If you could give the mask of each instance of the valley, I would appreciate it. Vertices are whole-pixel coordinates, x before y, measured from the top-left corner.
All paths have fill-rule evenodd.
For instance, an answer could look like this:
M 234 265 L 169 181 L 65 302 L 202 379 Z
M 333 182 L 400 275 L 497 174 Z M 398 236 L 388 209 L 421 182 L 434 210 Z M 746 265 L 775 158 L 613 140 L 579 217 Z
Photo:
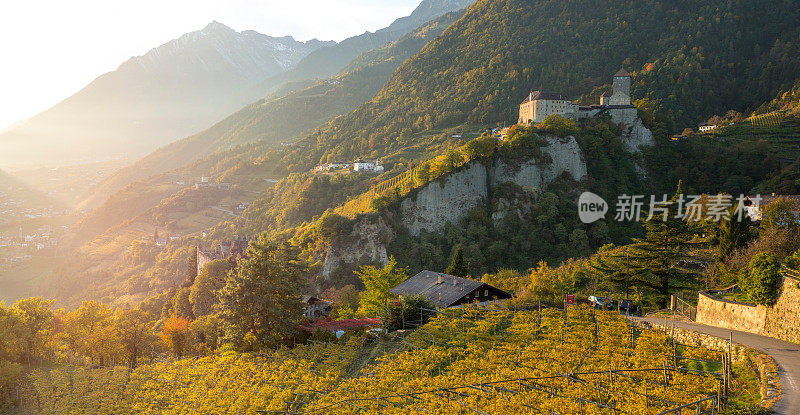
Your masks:
M 254 413 L 608 413 L 765 415 L 791 407 L 785 359 L 718 334 L 723 328 L 796 344 L 800 339 L 800 90 L 800 9 L 782 0 L 766 8 L 747 0 L 698 2 L 608 0 L 600 7 L 592 1 L 422 0 L 412 12 L 383 28 L 332 42 L 234 30 L 216 21 L 131 59 L 55 107 L 0 135 L 0 392 L 0 414 Z

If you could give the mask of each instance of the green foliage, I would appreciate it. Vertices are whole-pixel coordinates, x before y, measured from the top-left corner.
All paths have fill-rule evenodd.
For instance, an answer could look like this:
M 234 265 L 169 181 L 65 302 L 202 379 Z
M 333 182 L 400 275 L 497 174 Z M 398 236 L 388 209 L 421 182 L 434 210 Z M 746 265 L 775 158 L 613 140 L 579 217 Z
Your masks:
M 634 239 L 634 243 L 620 250 L 599 253 L 593 265 L 595 270 L 611 281 L 614 286 L 624 289 L 627 295 L 628 289 L 636 287 L 648 290 L 654 293 L 662 307 L 667 304 L 670 294 L 677 290 L 694 287 L 698 272 L 677 266 L 680 261 L 688 258 L 691 249 L 703 246 L 704 242 L 696 239 L 699 230 L 690 225 L 685 219 L 678 217 L 678 198 L 681 194 L 681 185 L 673 196 L 667 203 L 657 203 L 643 222 L 646 233 L 644 238 Z
M 797 230 L 800 226 L 800 217 L 797 212 L 800 212 L 800 201 L 793 199 L 781 198 L 770 203 L 765 206 L 761 207 L 761 220 L 759 226 L 760 233 L 764 233 L 775 227 L 787 228 L 791 230 Z
M 458 245 L 455 250 L 450 263 L 446 270 L 447 274 L 459 277 L 467 277 L 469 274 L 469 267 L 466 259 L 464 258 L 463 247 L 462 245 Z
M 126 310 L 119 312 L 115 322 L 115 327 L 127 359 L 130 368 L 135 369 L 139 357 L 150 354 L 155 350 L 156 337 L 153 331 L 152 322 L 146 313 L 138 309 Z
M 536 129 L 544 133 L 549 133 L 560 137 L 564 137 L 576 135 L 579 130 L 575 120 L 565 118 L 555 114 L 551 114 L 545 118 L 545 120 L 535 125 Z
M 226 260 L 216 260 L 206 264 L 202 269 L 191 288 L 189 298 L 192 308 L 193 315 L 198 317 L 216 313 L 219 302 L 218 293 L 225 285 L 227 275 L 233 267 L 230 261 Z
M 347 218 L 338 214 L 326 211 L 320 219 L 316 222 L 317 232 L 322 240 L 328 242 L 334 241 L 349 235 L 352 231 L 354 222 Z
M 302 315 L 302 296 L 304 292 L 306 267 L 298 258 L 297 249 L 286 244 L 278 245 L 270 241 L 263 235 L 249 245 L 247 252 L 247 257 L 239 261 L 235 270 L 228 274 L 225 287 L 220 291 L 221 311 L 220 316 L 225 325 L 227 338 L 240 348 L 257 348 L 261 346 L 276 346 L 283 338 L 292 335 Z
M 767 306 L 773 305 L 776 300 L 781 279 L 780 274 L 780 264 L 778 259 L 774 255 L 764 252 L 754 256 L 750 262 L 748 270 L 740 274 L 739 284 L 742 289 L 748 296 L 750 300 L 756 304 Z
M 797 251 L 791 255 L 787 256 L 784 261 L 785 261 L 786 266 L 792 269 L 799 270 L 800 270 L 800 251 Z
M 361 294 L 360 300 L 359 313 L 366 316 L 375 316 L 388 301 L 396 299 L 397 296 L 389 292 L 393 288 L 408 278 L 408 268 L 402 268 L 397 266 L 397 262 L 394 257 L 390 257 L 388 263 L 382 268 L 377 268 L 374 266 L 362 266 L 356 273 L 360 278 L 365 287 Z
M 749 216 L 745 214 L 741 215 L 741 219 L 736 213 L 736 208 L 734 205 L 729 212 L 729 219 L 720 221 L 717 228 L 717 237 L 719 241 L 719 253 L 720 257 L 724 258 L 728 256 L 735 250 L 743 248 L 753 238 L 753 233 L 751 230 L 751 221 Z
M 796 22 L 800 16 L 788 1 L 763 9 L 748 2 L 716 0 L 702 3 L 674 3 L 655 0 L 642 1 L 616 0 L 599 8 L 589 1 L 549 1 L 499 0 L 477 2 L 464 16 L 418 54 L 403 64 L 376 97 L 350 114 L 335 120 L 328 129 L 310 136 L 307 152 L 292 159 L 318 160 L 326 154 L 359 154 L 376 150 L 385 155 L 409 145 L 409 139 L 396 139 L 410 129 L 415 143 L 425 143 L 422 132 L 463 123 L 491 124 L 516 119 L 517 106 L 530 89 L 541 86 L 583 98 L 583 104 L 595 101 L 613 73 L 623 65 L 633 73 L 632 96 L 653 101 L 680 125 L 693 125 L 716 113 L 725 113 L 734 102 L 742 110 L 770 99 L 775 91 L 795 83 L 797 74 L 782 68 L 799 66 Z
M 381 308 L 379 315 L 383 329 L 389 332 L 402 329 L 416 328 L 427 323 L 432 314 L 430 310 L 434 310 L 435 306 L 423 296 L 405 296 L 398 301 L 393 301 L 388 303 Z

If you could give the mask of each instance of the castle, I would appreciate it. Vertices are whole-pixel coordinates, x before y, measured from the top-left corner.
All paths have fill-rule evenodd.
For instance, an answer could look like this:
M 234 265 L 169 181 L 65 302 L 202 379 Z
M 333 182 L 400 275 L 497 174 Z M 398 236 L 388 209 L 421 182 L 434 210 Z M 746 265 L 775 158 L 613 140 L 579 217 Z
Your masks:
M 615 122 L 624 123 L 630 119 L 632 115 L 636 115 L 635 107 L 631 103 L 630 91 L 631 87 L 631 78 L 629 73 L 621 68 L 613 77 L 613 91 L 610 96 L 605 93 L 600 96 L 600 105 L 581 106 L 570 100 L 562 93 L 532 91 L 520 105 L 518 124 L 528 124 L 542 122 L 550 115 L 558 115 L 562 117 L 575 119 L 582 118 L 594 117 L 604 113 L 610 113 Z
M 240 237 L 236 236 L 232 241 L 223 243 L 220 245 L 210 250 L 203 249 L 201 246 L 197 245 L 197 262 L 196 266 L 198 275 L 200 274 L 204 266 L 210 262 L 217 260 L 226 259 L 235 264 L 240 257 L 244 257 L 249 241 L 253 238 Z

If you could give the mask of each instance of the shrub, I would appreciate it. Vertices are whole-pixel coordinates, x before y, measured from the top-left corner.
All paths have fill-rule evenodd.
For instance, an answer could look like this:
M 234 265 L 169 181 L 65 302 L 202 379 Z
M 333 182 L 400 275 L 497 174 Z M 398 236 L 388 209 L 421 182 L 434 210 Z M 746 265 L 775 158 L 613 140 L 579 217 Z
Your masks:
M 793 255 L 788 256 L 785 258 L 785 262 L 786 266 L 792 269 L 796 270 L 800 270 L 800 250 L 799 250 L 792 254 Z
M 740 276 L 739 281 L 739 285 L 753 303 L 767 306 L 773 305 L 776 299 L 780 277 L 779 271 L 780 265 L 778 260 L 772 253 L 761 253 L 754 256 L 750 262 L 748 269 L 744 270 Z

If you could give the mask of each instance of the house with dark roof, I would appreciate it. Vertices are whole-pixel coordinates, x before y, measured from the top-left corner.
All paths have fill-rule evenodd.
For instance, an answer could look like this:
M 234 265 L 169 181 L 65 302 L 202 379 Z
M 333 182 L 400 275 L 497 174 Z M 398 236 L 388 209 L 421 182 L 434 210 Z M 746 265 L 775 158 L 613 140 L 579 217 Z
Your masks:
M 401 296 L 422 296 L 429 300 L 437 309 L 452 307 L 477 302 L 481 303 L 512 298 L 511 294 L 483 282 L 425 270 L 407 279 L 389 292 Z
M 304 308 L 304 317 L 307 319 L 312 321 L 329 316 L 333 309 L 333 302 L 315 297 L 310 295 L 303 295 L 302 300 Z

